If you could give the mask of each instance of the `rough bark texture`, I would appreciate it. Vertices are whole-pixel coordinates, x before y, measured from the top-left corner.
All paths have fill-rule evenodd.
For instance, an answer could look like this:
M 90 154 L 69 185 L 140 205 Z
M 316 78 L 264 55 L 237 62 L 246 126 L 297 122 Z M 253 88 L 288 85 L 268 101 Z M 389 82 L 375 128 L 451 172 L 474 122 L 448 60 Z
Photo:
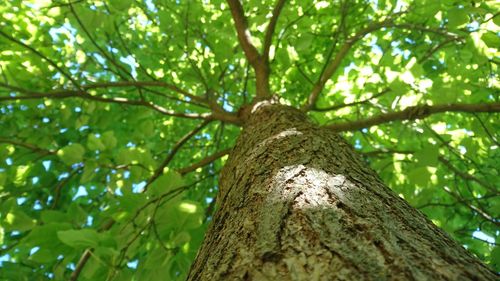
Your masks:
M 413 280 L 497 280 L 495 274 L 438 228 L 422 214 L 396 195 L 383 184 L 374 171 L 368 168 L 342 138 L 328 130 L 319 128 L 308 121 L 306 116 L 298 110 L 286 106 L 265 104 L 254 109 L 222 173 L 218 201 L 219 206 L 187 280 Z

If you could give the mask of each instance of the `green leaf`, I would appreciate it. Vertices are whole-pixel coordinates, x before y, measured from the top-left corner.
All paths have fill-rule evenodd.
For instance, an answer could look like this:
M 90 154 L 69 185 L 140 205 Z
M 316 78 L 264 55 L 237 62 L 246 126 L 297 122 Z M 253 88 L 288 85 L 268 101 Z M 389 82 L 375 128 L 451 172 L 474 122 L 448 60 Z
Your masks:
M 104 133 L 101 135 L 102 142 L 106 148 L 106 149 L 110 150 L 116 147 L 117 143 L 117 140 L 115 136 L 113 131 L 108 131 Z
M 93 134 L 89 134 L 88 137 L 87 142 L 87 146 L 89 150 L 104 150 L 105 148 L 105 146 L 100 138 Z
M 149 137 L 153 136 L 154 132 L 154 124 L 152 120 L 147 120 L 143 122 L 142 122 L 140 126 L 138 131 L 142 134 L 142 137 Z
M 303 34 L 302 34 L 300 38 L 297 41 L 296 47 L 297 51 L 301 51 L 305 50 L 310 47 L 313 41 L 314 37 L 311 35 L 307 33 Z
M 92 256 L 88 263 L 85 267 L 82 272 L 82 276 L 90 280 L 95 280 L 102 276 L 106 276 L 109 270 L 113 270 L 112 267 L 112 262 L 119 253 L 115 250 L 109 248 L 103 247 L 97 247 L 93 252 Z
M 123 148 L 119 149 L 118 154 L 116 158 L 117 163 L 120 164 L 124 165 L 131 164 L 137 164 L 139 163 L 144 164 L 144 163 L 141 151 L 135 148 Z
M 60 211 L 50 210 L 43 210 L 41 214 L 41 218 L 42 222 L 46 223 L 50 223 L 55 222 L 53 223 L 62 222 L 68 221 L 68 215 Z
M 425 147 L 421 150 L 415 153 L 414 156 L 417 161 L 418 166 L 429 166 L 436 167 L 438 163 L 439 149 L 437 146 L 428 146 L 426 147 Z
M 75 6 L 75 9 L 79 19 L 84 27 L 88 30 L 94 30 L 98 28 L 102 25 L 105 20 L 105 17 L 103 13 L 90 9 L 81 5 L 77 5 L 79 6 Z M 79 26 L 77 23 L 75 26 Z
M 147 192 L 156 195 L 160 195 L 170 191 L 176 188 L 182 187 L 185 183 L 182 177 L 178 172 L 168 169 L 164 173 L 156 179 L 156 181 L 152 183 Z
M 109 3 L 111 7 L 118 11 L 126 11 L 130 7 L 133 2 L 132 0 L 110 0 Z
M 58 231 L 70 229 L 72 226 L 68 223 L 48 223 L 41 225 L 35 226 L 23 240 L 24 245 L 27 247 L 33 247 L 38 246 L 42 248 L 54 249 L 64 244 L 61 243 L 59 239 L 56 239 Z
M 175 237 L 172 242 L 175 247 L 180 246 L 190 241 L 191 237 L 189 233 L 185 231 L 178 233 Z
M 61 242 L 65 244 L 74 248 L 92 248 L 97 246 L 99 238 L 98 233 L 93 229 L 83 229 L 79 230 L 72 230 L 58 231 L 57 236 Z
M 7 175 L 5 172 L 1 171 L 0 172 L 0 189 L 1 191 L 4 187 L 6 183 Z
M 41 248 L 35 253 L 29 257 L 29 260 L 31 260 L 35 262 L 43 264 L 46 263 L 50 263 L 58 259 L 57 258 L 57 257 L 54 253 L 53 249 L 47 248 L 43 247 L 45 248 Z
M 500 45 L 500 37 L 496 34 L 492 32 L 485 32 L 481 37 L 482 41 L 489 47 L 498 49 Z
M 98 166 L 96 162 L 94 161 L 86 161 L 84 165 L 84 167 L 82 175 L 80 179 L 80 183 L 84 184 L 92 180 L 92 179 L 95 175 L 95 170 Z
M 29 216 L 18 207 L 13 207 L 8 213 L 4 215 L 4 218 L 2 222 L 2 225 L 6 231 L 26 231 L 32 229 L 36 224 L 36 220 Z
M 500 271 L 500 248 L 499 246 L 495 246 L 493 250 L 491 251 L 491 255 L 490 260 L 491 258 L 491 264 L 496 272 Z
M 21 165 L 23 166 L 18 166 L 16 170 L 16 176 L 15 174 L 14 184 L 18 186 L 21 186 L 26 184 L 26 180 L 29 174 L 29 171 L 31 167 L 27 165 Z
M 410 182 L 412 184 L 422 187 L 426 187 L 432 184 L 430 182 L 430 177 L 431 175 L 427 169 L 426 167 L 417 167 L 410 170 L 407 175 Z
M 81 162 L 83 160 L 83 156 L 85 152 L 85 148 L 81 145 L 77 143 L 75 143 L 67 146 L 59 150 L 58 150 L 57 154 L 59 157 L 65 164 L 70 165 Z
M 459 27 L 468 23 L 469 22 L 469 18 L 467 13 L 464 9 L 457 8 L 450 10 L 448 13 L 448 27 L 453 28 Z

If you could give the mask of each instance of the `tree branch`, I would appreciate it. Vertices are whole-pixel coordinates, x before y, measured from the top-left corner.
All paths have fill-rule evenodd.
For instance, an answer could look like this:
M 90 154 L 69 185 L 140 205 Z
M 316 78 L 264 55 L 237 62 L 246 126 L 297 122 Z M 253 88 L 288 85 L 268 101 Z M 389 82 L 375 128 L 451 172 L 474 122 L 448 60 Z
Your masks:
M 32 144 L 26 143 L 20 141 L 8 139 L 9 138 L 0 137 L 0 143 L 5 143 L 12 144 L 12 145 L 26 148 L 32 151 L 37 153 L 41 153 L 44 155 L 51 155 L 56 154 L 56 151 L 52 150 L 44 149 Z
M 481 112 L 500 112 L 500 103 L 486 103 L 482 104 L 444 104 L 431 106 L 427 105 L 421 105 L 409 107 L 401 111 L 393 112 L 372 117 L 366 119 L 342 123 L 338 123 L 324 126 L 337 132 L 356 130 L 394 121 L 422 119 L 432 114 L 447 112 L 464 112 L 468 113 Z
M 390 89 L 388 88 L 380 92 L 371 96 L 372 97 L 367 98 L 363 100 L 350 103 L 347 103 L 339 104 L 324 108 L 316 108 L 316 107 L 311 110 L 315 111 L 323 112 L 326 111 L 337 110 L 342 108 L 352 106 L 366 103 L 373 99 L 381 96 L 390 91 Z
M 269 24 L 266 30 L 264 44 L 263 52 L 262 56 L 263 56 L 265 60 L 269 61 L 269 53 L 270 47 L 272 43 L 272 39 L 278 19 L 282 9 L 284 6 L 286 0 L 277 0 L 277 2 L 273 10 L 272 16 L 270 20 Z
M 345 31 L 345 23 L 348 12 L 349 5 L 347 3 L 348 0 L 345 0 L 340 3 L 340 22 L 334 33 L 332 35 L 333 41 L 328 52 L 326 56 L 325 62 L 329 62 L 330 61 L 334 51 L 335 50 L 340 37 L 341 33 L 343 33 L 345 39 L 346 36 Z M 324 73 L 329 63 L 325 63 L 323 66 L 319 75 L 320 78 Z
M 222 157 L 230 153 L 232 149 L 233 148 L 229 148 L 215 153 L 207 157 L 196 163 L 184 168 L 177 170 L 181 175 L 184 175 L 193 171 L 201 167 L 205 166 Z
M 496 225 L 496 226 L 500 226 L 500 221 L 494 217 L 493 217 L 480 208 L 476 206 L 471 203 L 466 202 L 466 200 L 459 195 L 454 192 L 446 186 L 445 185 L 444 189 L 446 192 L 456 199 L 456 200 L 464 205 L 474 212 L 478 214 L 486 220 Z
M 496 188 L 488 183 L 466 172 L 463 172 L 454 166 L 452 165 L 450 161 L 439 155 L 438 160 L 442 163 L 450 170 L 463 179 L 473 181 L 491 191 L 494 193 L 498 193 L 497 188 Z
M 114 97 L 108 98 L 92 95 L 84 91 L 65 90 L 50 92 L 52 93 L 44 93 L 36 92 L 14 86 L 11 86 L 0 82 L 0 87 L 7 88 L 27 95 L 24 96 L 14 96 L 0 97 L 0 102 L 5 101 L 27 100 L 40 99 L 46 98 L 51 99 L 79 98 L 109 103 L 125 104 L 127 105 L 147 107 L 168 116 L 181 117 L 191 119 L 212 119 L 223 116 L 220 114 L 215 117 L 210 113 L 204 113 L 200 114 L 194 113 L 178 113 L 147 101 L 135 100 L 131 100 L 120 97 Z M 226 118 L 224 121 L 228 121 Z M 237 121 L 230 119 L 235 122 Z
M 116 62 L 114 58 L 109 56 L 107 52 L 97 44 L 97 43 L 93 38 L 88 30 L 83 23 L 78 15 L 74 9 L 72 3 L 67 6 L 69 7 L 71 12 L 80 26 L 91 42 L 104 57 L 109 60 L 109 62 L 117 67 L 117 69 L 121 70 L 128 76 L 133 79 L 135 79 L 134 78 L 130 72 L 122 65 L 121 65 L 117 62 Z M 118 72 L 118 75 L 124 79 L 126 78 L 119 74 Z
M 90 94 L 84 91 L 72 90 L 67 90 L 55 91 L 47 93 L 41 93 L 13 86 L 0 82 L 0 87 L 6 88 L 26 95 L 24 96 L 14 96 L 0 97 L 0 102 L 5 101 L 30 100 L 47 98 L 52 99 L 80 98 L 108 103 L 113 103 L 146 107 L 156 111 L 164 115 L 183 118 L 192 119 L 218 120 L 239 126 L 242 122 L 236 113 L 227 112 L 218 106 L 210 105 L 212 112 L 202 113 L 179 113 L 165 108 L 150 102 L 142 100 L 132 100 L 121 97 L 113 97 L 107 98 Z M 132 85 L 135 82 L 131 81 Z
M 239 0 L 227 0 L 232 14 L 240 44 L 249 63 L 255 71 L 256 79 L 256 96 L 259 100 L 266 99 L 271 97 L 269 83 L 269 75 L 270 71 L 268 59 L 260 55 L 257 49 L 251 42 L 251 35 L 244 12 L 243 8 Z
M 498 193 L 497 189 L 492 185 L 487 182 L 472 175 L 466 172 L 464 172 L 455 167 L 449 160 L 439 155 L 437 160 L 440 162 L 457 175 L 466 181 L 473 181 L 487 189 L 493 192 L 493 194 Z M 381 149 L 379 150 L 375 150 L 364 152 L 360 152 L 363 156 L 370 157 L 376 157 L 381 154 L 385 154 L 389 153 L 394 154 L 414 154 L 416 151 L 408 150 L 386 149 Z
M 79 88 L 79 83 L 75 80 L 67 73 L 53 61 L 37 50 L 32 47 L 27 45 L 24 43 L 5 33 L 1 30 L 0 31 L 0 35 L 13 42 L 29 50 L 48 63 L 56 69 L 64 76 L 70 81 L 71 81 L 73 85 L 77 88 Z
M 256 62 L 260 56 L 257 49 L 251 42 L 251 34 L 248 28 L 247 18 L 245 17 L 243 8 L 239 0 L 227 0 L 231 11 L 232 17 L 234 21 L 237 33 L 238 38 L 246 57 L 251 65 L 255 67 Z
M 78 278 L 85 265 L 88 261 L 91 256 L 94 249 L 92 248 L 87 248 L 82 255 L 75 267 L 75 269 L 72 273 L 69 280 L 72 281 L 76 281 Z M 109 230 L 115 223 L 115 220 L 111 218 L 111 219 L 107 220 L 100 228 L 98 231 L 101 232 Z
M 355 43 L 361 39 L 366 35 L 383 27 L 390 27 L 414 30 L 418 30 L 437 34 L 445 37 L 451 40 L 461 40 L 462 38 L 456 34 L 447 31 L 442 29 L 434 29 L 419 25 L 413 24 L 394 24 L 394 17 L 402 13 L 392 14 L 389 19 L 376 23 L 374 23 L 364 29 L 361 30 L 347 40 L 341 47 L 334 59 L 330 62 L 327 61 L 327 65 L 324 72 L 320 77 L 312 89 L 307 102 L 303 107 L 302 110 L 306 111 L 314 109 L 317 100 L 326 83 L 339 67 L 342 61 Z
M 157 81 L 119 81 L 117 82 L 105 82 L 95 83 L 87 85 L 83 85 L 82 88 L 85 89 L 106 88 L 111 87 L 140 87 L 145 86 L 160 87 L 169 89 L 193 100 L 201 103 L 205 103 L 207 102 L 204 98 L 191 94 L 184 90 L 174 85 L 165 82 Z
M 206 120 L 203 122 L 191 131 L 189 132 L 180 139 L 177 142 L 173 147 L 170 152 L 160 165 L 154 172 L 153 174 L 148 180 L 144 188 L 145 191 L 157 178 L 163 174 L 164 169 L 171 161 L 182 146 L 191 138 L 195 135 L 206 126 L 211 121 L 207 120 Z
M 392 27 L 405 29 L 414 30 L 418 30 L 420 31 L 433 33 L 452 39 L 457 40 L 462 39 L 460 36 L 454 33 L 446 31 L 445 29 L 434 29 L 424 26 L 416 24 L 393 24 Z
M 75 267 L 75 269 L 72 273 L 69 280 L 72 281 L 76 281 L 78 278 L 85 265 L 91 256 L 92 254 L 93 249 L 86 249 Z
M 393 24 L 391 18 L 380 22 L 374 23 L 367 27 L 359 31 L 354 35 L 346 40 L 346 41 L 340 48 L 335 57 L 332 61 L 329 62 L 328 61 L 323 73 L 319 78 L 315 85 L 314 85 L 307 102 L 303 107 L 302 110 L 306 111 L 310 110 L 314 108 L 318 98 L 326 83 L 340 66 L 343 60 L 346 56 L 354 44 L 368 34 L 383 27 L 387 27 Z

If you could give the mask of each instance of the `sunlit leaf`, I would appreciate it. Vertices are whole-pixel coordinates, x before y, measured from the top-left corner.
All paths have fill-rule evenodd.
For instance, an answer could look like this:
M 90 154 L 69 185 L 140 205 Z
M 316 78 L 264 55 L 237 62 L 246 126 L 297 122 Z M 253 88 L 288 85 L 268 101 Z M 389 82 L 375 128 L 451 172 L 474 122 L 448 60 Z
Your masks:
M 75 143 L 67 146 L 61 149 L 57 152 L 57 154 L 62 161 L 68 165 L 69 165 L 80 162 L 83 160 L 83 156 L 85 152 L 85 148 L 82 145 Z
M 61 231 L 57 232 L 57 237 L 65 244 L 72 247 L 77 248 L 94 247 L 98 245 L 98 235 L 96 231 L 92 229 L 82 229 L 80 230 L 69 230 Z

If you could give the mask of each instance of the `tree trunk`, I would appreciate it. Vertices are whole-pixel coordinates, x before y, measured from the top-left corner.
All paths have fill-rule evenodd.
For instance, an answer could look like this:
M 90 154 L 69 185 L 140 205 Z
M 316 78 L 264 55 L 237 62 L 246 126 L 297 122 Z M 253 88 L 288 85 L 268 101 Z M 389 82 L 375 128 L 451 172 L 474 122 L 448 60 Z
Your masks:
M 218 207 L 190 273 L 188 280 L 382 280 L 496 280 L 495 274 L 426 218 L 422 213 L 412 207 L 383 184 L 374 171 L 366 166 L 347 143 L 338 135 L 311 124 L 303 113 L 291 107 L 261 103 L 249 117 L 221 175 Z

